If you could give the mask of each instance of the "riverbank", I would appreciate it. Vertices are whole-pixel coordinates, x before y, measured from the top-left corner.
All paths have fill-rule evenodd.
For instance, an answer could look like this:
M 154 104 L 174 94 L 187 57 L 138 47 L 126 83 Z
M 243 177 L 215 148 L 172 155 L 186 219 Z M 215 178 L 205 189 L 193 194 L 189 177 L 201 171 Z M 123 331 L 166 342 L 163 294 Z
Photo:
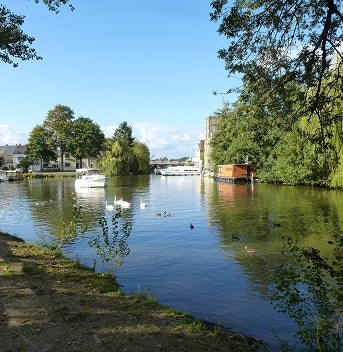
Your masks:
M 12 236 L 0 232 L 0 325 L 0 338 L 3 352 L 18 351 L 52 351 L 56 352 L 85 351 L 158 351 L 253 351 L 252 347 L 248 344 L 249 340 L 238 334 L 231 333 L 216 326 L 211 326 L 186 315 L 162 306 L 148 295 L 138 296 L 130 296 L 123 294 L 116 282 L 107 275 L 95 273 L 91 270 L 63 257 L 54 257 L 37 246 L 28 244 Z
M 42 178 L 53 178 L 72 177 L 76 178 L 76 173 L 71 171 L 65 171 L 63 172 L 57 171 L 55 172 L 38 172 L 24 173 L 23 176 L 25 179 Z

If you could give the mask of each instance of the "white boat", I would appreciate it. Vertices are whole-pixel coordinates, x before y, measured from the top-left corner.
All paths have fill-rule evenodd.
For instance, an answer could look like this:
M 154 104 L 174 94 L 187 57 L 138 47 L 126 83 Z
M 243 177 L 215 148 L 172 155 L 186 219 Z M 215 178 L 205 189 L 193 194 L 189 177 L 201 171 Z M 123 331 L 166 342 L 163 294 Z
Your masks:
M 80 169 L 76 169 L 76 173 L 75 188 L 103 188 L 107 186 L 107 183 L 108 179 L 106 175 L 101 174 L 100 170 L 99 169 L 91 168 L 82 168 Z
M 187 166 L 183 165 L 185 166 L 171 166 L 164 169 L 160 169 L 160 172 L 162 176 L 178 176 L 195 175 L 199 175 L 202 173 L 201 172 L 200 168 L 192 166 Z

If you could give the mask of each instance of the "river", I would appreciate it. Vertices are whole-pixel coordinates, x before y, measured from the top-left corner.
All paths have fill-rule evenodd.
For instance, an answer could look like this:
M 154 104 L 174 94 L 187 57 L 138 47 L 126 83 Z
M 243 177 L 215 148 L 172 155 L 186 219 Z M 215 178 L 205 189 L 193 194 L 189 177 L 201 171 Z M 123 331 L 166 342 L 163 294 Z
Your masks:
M 111 177 L 107 189 L 75 191 L 73 178 L 49 178 L 0 183 L 0 230 L 17 236 L 28 242 L 36 242 L 53 238 L 61 217 L 68 219 L 73 210 L 73 204 L 81 205 L 83 221 L 89 228 L 71 244 L 64 247 L 65 255 L 89 266 L 93 266 L 95 254 L 89 243 L 90 237 L 101 231 L 98 221 L 103 215 L 109 224 L 113 213 L 105 210 L 105 201 L 112 203 L 115 197 L 131 202 L 131 207 L 123 212 L 123 219 L 132 221 L 133 227 L 128 240 L 130 252 L 117 273 L 117 278 L 126 293 L 148 293 L 159 299 L 160 303 L 208 321 L 225 325 L 235 331 L 264 340 L 274 352 L 280 349 L 278 343 L 280 339 L 292 342 L 296 327 L 292 321 L 275 310 L 270 300 L 270 289 L 273 271 L 282 258 L 282 236 L 305 241 L 319 247 L 329 238 L 343 219 L 341 207 L 343 191 L 319 188 L 258 184 L 234 184 L 218 183 L 210 179 L 199 176 L 167 177 L 156 175 L 141 176 Z M 244 245 L 257 249 L 255 254 L 246 253 Z M 145 209 L 139 207 L 141 200 L 148 204 Z M 105 270 L 98 260 L 97 271 Z M 233 235 L 239 237 L 237 241 L 232 240 Z M 169 216 L 162 216 L 165 211 Z

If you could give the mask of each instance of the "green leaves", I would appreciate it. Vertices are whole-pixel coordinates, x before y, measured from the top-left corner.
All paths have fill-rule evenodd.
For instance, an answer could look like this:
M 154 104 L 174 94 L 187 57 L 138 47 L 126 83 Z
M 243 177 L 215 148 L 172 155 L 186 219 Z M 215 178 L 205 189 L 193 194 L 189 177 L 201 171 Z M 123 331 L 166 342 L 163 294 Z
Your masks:
M 80 117 L 74 121 L 70 127 L 68 139 L 66 143 L 66 150 L 70 152 L 74 157 L 80 160 L 80 165 L 82 165 L 82 158 L 87 157 L 95 157 L 99 156 L 101 151 L 103 150 L 105 138 L 104 134 L 101 130 L 99 125 L 93 122 L 90 118 Z
M 342 24 L 343 18 L 341 0 L 333 2 L 315 2 L 308 0 L 300 2 L 293 0 L 274 1 L 270 0 L 262 1 L 257 0 L 247 1 L 236 0 L 232 3 L 226 0 L 216 0 L 211 3 L 213 10 L 211 14 L 211 20 L 219 23 L 218 33 L 228 38 L 228 47 L 218 50 L 218 56 L 225 61 L 225 66 L 230 74 L 241 74 L 246 86 L 255 87 L 255 93 L 260 99 L 260 104 L 253 106 L 262 113 L 266 110 L 272 111 L 274 105 L 272 98 L 280 105 L 282 99 L 286 107 L 284 115 L 290 107 L 285 88 L 290 84 L 299 86 L 301 90 L 292 92 L 293 103 L 297 104 L 297 118 L 316 118 L 318 122 L 318 130 L 310 136 L 316 144 L 320 144 L 324 149 L 330 149 L 328 142 L 331 136 L 332 127 L 341 117 L 343 113 L 337 114 L 337 106 L 341 104 L 343 88 L 342 69 L 342 55 L 341 44 L 343 40 Z M 277 120 L 278 116 L 274 113 L 273 118 Z M 241 92 L 243 97 L 247 92 Z
M 342 351 L 343 347 L 341 340 L 342 335 L 343 301 L 343 258 L 337 254 L 337 245 L 342 244 L 343 235 L 339 232 L 333 236 L 332 240 L 328 241 L 333 250 L 327 255 L 322 255 L 320 250 L 294 241 L 290 239 L 285 239 L 283 252 L 288 258 L 287 262 L 277 267 L 272 299 L 276 309 L 281 312 L 286 314 L 298 324 L 298 336 L 304 345 L 315 351 Z
M 28 140 L 27 147 L 27 155 L 29 159 L 33 162 L 48 161 L 53 161 L 57 160 L 57 156 L 55 152 L 55 147 L 51 140 L 49 135 L 45 128 L 41 125 L 36 125 L 31 132 Z
M 35 38 L 23 32 L 22 27 L 24 24 L 24 20 L 25 16 L 17 15 L 13 13 L 3 5 L 0 3 L 0 60 L 6 63 L 13 65 L 13 67 L 17 67 L 18 63 L 14 59 L 27 60 L 40 60 L 43 58 L 37 54 L 35 49 L 31 47 L 32 44 L 35 40 Z M 49 7 L 49 10 L 58 13 L 60 6 L 68 4 L 69 0 L 40 0 Z M 75 8 L 69 3 L 69 7 L 72 11 Z M 35 0 L 36 4 L 41 1 Z
M 110 230 L 106 217 L 103 217 L 98 221 L 102 229 L 102 234 L 99 233 L 91 237 L 89 243 L 91 247 L 95 248 L 97 254 L 101 259 L 103 264 L 113 276 L 117 270 L 123 263 L 125 258 L 130 252 L 127 242 L 129 236 L 130 236 L 132 228 L 132 223 L 128 221 L 125 222 L 120 225 L 121 213 L 121 209 L 118 209 L 112 217 L 112 226 Z
M 40 60 L 42 59 L 30 45 L 35 41 L 34 37 L 25 34 L 21 28 L 23 25 L 25 16 L 20 16 L 16 15 L 9 10 L 4 5 L 0 4 L 0 60 L 6 63 L 13 65 L 13 67 L 17 67 L 18 63 L 14 61 L 15 59 L 28 60 L 33 59 Z
M 125 175 L 130 173 L 139 174 L 147 174 L 150 170 L 149 160 L 150 158 L 150 153 L 148 147 L 144 144 L 135 140 L 132 134 L 132 127 L 127 124 L 127 122 L 121 122 L 114 133 L 113 138 L 105 140 L 104 152 L 98 164 L 107 174 L 114 175 Z

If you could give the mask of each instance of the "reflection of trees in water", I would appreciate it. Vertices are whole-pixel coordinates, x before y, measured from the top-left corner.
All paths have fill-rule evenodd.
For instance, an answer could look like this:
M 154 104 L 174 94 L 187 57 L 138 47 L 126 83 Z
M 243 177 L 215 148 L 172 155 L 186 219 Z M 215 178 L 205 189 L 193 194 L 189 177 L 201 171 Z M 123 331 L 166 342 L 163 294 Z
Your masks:
M 92 194 L 81 194 L 75 191 L 74 182 L 74 178 L 63 178 L 59 180 L 53 179 L 37 179 L 30 181 L 26 190 L 26 197 L 31 200 L 31 205 L 30 209 L 31 215 L 37 226 L 44 229 L 44 236 L 49 236 L 54 237 L 59 230 L 61 222 L 68 223 L 75 210 L 75 207 L 81 207 L 82 224 L 89 229 L 94 229 L 97 225 L 97 221 L 103 214 L 104 190 L 100 193 Z
M 279 265 L 273 288 L 273 302 L 276 309 L 285 314 L 295 321 L 298 326 L 297 338 L 312 351 L 343 351 L 342 335 L 343 313 L 343 258 L 342 254 L 343 240 L 342 232 L 335 233 L 329 242 L 331 250 L 327 250 L 325 255 L 318 249 L 289 239 L 285 242 L 284 251 L 289 257 L 289 262 Z
M 343 243 L 336 226 L 343 223 L 342 195 L 336 191 L 306 187 L 293 187 L 274 185 L 255 185 L 254 192 L 248 187 L 233 185 L 218 185 L 218 193 L 213 195 L 214 203 L 226 202 L 227 206 L 213 207 L 209 208 L 209 217 L 217 220 L 214 224 L 218 229 L 218 234 L 222 248 L 232 256 L 249 278 L 255 295 L 258 291 L 262 298 L 269 297 L 279 311 L 292 318 L 299 327 L 298 334 L 300 341 L 314 351 L 341 351 L 343 347 L 341 341 L 341 331 L 343 303 L 343 261 L 333 247 L 343 247 Z M 257 249 L 257 253 L 251 255 L 243 252 L 245 244 Z M 285 252 L 283 252 L 284 238 L 290 238 Z M 333 245 L 328 245 L 328 241 L 332 240 L 334 234 Z M 334 266 L 335 276 L 332 270 Z

